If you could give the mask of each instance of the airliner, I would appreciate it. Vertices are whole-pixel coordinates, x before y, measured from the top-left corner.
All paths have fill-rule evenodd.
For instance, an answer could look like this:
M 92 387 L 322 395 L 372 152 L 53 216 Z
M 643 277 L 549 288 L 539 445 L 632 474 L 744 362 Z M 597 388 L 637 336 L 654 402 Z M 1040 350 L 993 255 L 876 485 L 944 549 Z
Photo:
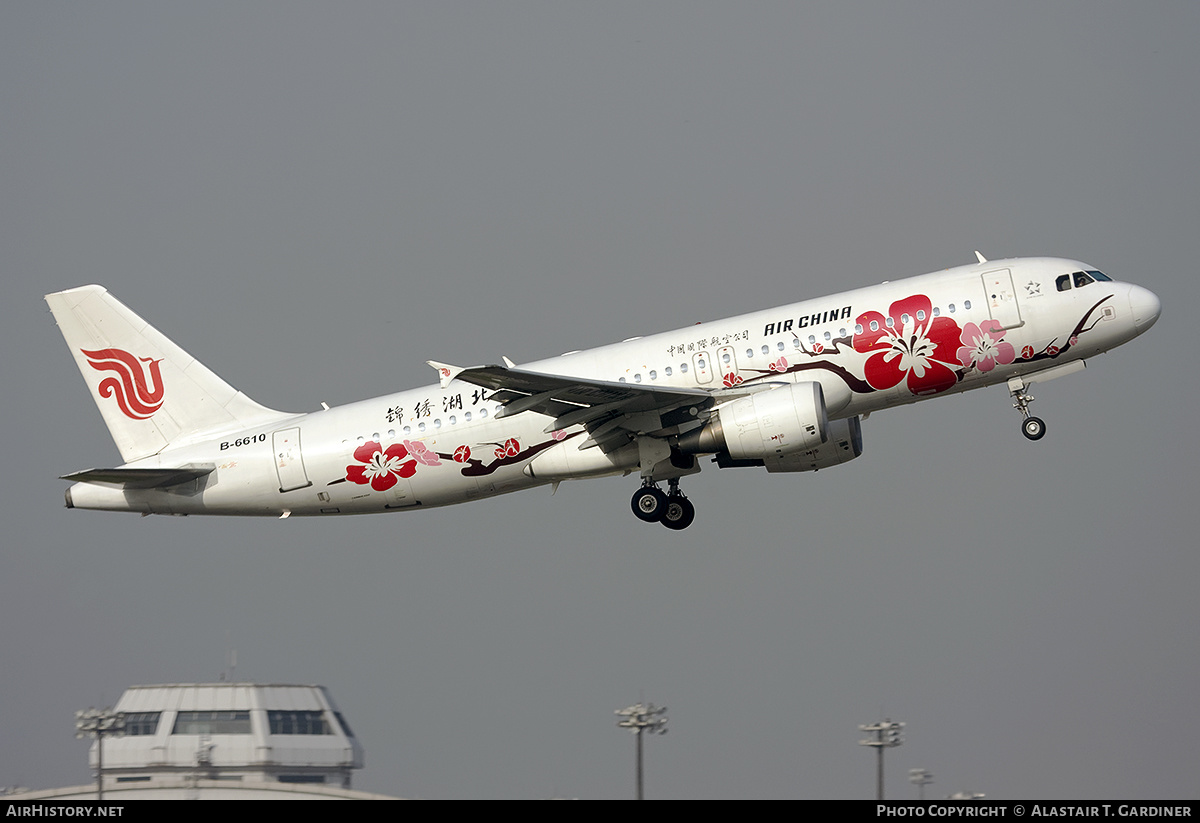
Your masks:
M 569 480 L 638 472 L 640 483 L 630 502 L 636 518 L 680 531 L 694 522 L 696 508 L 680 489 L 680 479 L 700 471 L 704 461 L 722 468 L 759 467 L 771 473 L 818 471 L 851 461 L 863 453 L 862 420 L 886 408 L 998 384 L 1007 386 L 1029 441 L 1042 439 L 1047 425 L 1029 412 L 1029 386 L 1080 371 L 1088 358 L 1123 344 L 1151 328 L 1162 310 L 1158 296 L 1141 286 L 1114 280 L 1086 263 L 1060 258 L 987 259 L 976 251 L 976 263 L 518 365 L 505 357 L 500 364 L 461 367 L 430 360 L 439 383 L 305 414 L 267 409 L 230 385 L 96 284 L 46 295 L 50 308 L 125 463 L 67 474 L 66 507 L 165 515 L 328 516 L 438 507 Z

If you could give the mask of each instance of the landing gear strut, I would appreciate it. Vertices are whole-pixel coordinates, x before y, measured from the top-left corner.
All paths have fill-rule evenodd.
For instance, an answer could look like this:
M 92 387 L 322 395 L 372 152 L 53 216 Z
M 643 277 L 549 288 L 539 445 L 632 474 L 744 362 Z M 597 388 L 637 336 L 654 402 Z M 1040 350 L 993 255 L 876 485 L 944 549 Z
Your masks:
M 1040 439 L 1045 435 L 1046 426 L 1043 420 L 1035 416 L 1030 415 L 1028 406 L 1035 398 L 1024 391 L 1027 387 L 1021 379 L 1017 378 L 1008 382 L 1010 393 L 1014 400 L 1014 408 L 1021 412 L 1024 419 L 1022 423 L 1022 433 L 1028 440 L 1035 441 Z
M 669 493 L 665 493 L 649 480 L 644 481 L 643 485 L 634 495 L 631 501 L 631 507 L 635 516 L 646 522 L 659 522 L 669 529 L 680 530 L 687 528 L 695 519 L 695 506 L 680 492 L 678 478 L 673 478 L 668 481 Z

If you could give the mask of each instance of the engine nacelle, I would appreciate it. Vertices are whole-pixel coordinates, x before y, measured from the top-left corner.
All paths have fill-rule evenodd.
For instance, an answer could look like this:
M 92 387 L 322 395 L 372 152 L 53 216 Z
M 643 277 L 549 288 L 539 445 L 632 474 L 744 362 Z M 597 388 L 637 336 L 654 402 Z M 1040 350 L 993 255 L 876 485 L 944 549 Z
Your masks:
M 830 423 L 827 430 L 828 441 L 810 450 L 791 453 L 775 458 L 764 458 L 763 463 L 768 472 L 794 472 L 813 471 L 838 465 L 854 459 L 861 455 L 863 450 L 861 427 L 860 419 L 856 416 L 848 419 L 837 420 Z
M 814 382 L 803 382 L 784 386 L 753 394 L 720 407 L 712 419 L 702 428 L 681 437 L 678 444 L 681 451 L 695 453 L 724 453 L 736 461 L 763 461 L 818 448 L 827 441 L 828 424 L 821 384 Z

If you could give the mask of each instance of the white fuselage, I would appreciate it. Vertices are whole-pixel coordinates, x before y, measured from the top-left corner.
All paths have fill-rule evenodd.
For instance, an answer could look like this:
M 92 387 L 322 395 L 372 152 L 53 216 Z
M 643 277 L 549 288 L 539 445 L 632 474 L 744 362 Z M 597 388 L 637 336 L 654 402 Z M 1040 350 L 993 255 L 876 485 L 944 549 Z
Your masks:
M 933 396 L 959 392 L 1045 371 L 1116 347 L 1144 331 L 1158 317 L 1158 302 L 1152 293 L 1132 284 L 1093 279 L 1060 291 L 1059 278 L 1092 268 L 1074 260 L 1032 258 L 979 263 L 692 326 L 521 365 L 524 371 L 628 384 L 710 390 L 718 394 L 753 383 L 820 382 L 829 421 L 844 419 Z M 532 487 L 556 480 L 526 469 L 528 464 L 548 449 L 577 449 L 589 436 L 579 425 L 547 434 L 554 418 L 531 410 L 502 418 L 493 390 L 452 379 L 444 389 L 436 384 L 271 422 L 254 428 L 183 440 L 158 454 L 126 464 L 128 468 L 216 466 L 208 476 L 166 489 L 123 489 L 88 483 L 73 484 L 67 496 L 72 507 L 178 514 L 283 515 L 349 514 L 445 505 Z M 586 476 L 637 469 L 636 448 L 606 471 L 583 472 Z M 389 484 L 368 481 L 391 470 Z

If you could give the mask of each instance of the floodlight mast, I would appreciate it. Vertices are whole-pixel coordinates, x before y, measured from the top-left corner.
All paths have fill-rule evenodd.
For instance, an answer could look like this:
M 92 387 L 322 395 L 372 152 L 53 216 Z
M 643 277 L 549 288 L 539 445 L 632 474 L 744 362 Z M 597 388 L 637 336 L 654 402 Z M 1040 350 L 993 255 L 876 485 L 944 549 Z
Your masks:
M 884 800 L 884 782 L 883 753 L 884 749 L 899 746 L 903 742 L 902 733 L 905 723 L 901 722 L 895 722 L 886 719 L 876 724 L 859 725 L 860 731 L 864 731 L 876 736 L 859 741 L 860 745 L 868 746 L 877 749 L 877 800 Z
M 97 802 L 101 802 L 103 798 L 103 740 L 105 736 L 123 736 L 126 728 L 125 712 L 115 712 L 110 708 L 98 710 L 90 706 L 87 710 L 75 711 L 76 738 L 95 737 L 98 742 L 97 795 Z
M 617 725 L 623 728 L 629 728 L 636 737 L 636 764 L 637 800 L 644 800 L 643 761 L 642 737 L 644 732 L 654 734 L 666 734 L 668 718 L 664 716 L 667 707 L 656 707 L 653 703 L 647 704 L 640 703 L 620 710 L 615 710 L 615 714 L 624 718 Z
M 919 800 L 923 801 L 925 799 L 924 792 L 924 787 L 933 782 L 933 774 L 927 769 L 915 768 L 909 770 L 909 782 L 918 786 L 919 796 Z

